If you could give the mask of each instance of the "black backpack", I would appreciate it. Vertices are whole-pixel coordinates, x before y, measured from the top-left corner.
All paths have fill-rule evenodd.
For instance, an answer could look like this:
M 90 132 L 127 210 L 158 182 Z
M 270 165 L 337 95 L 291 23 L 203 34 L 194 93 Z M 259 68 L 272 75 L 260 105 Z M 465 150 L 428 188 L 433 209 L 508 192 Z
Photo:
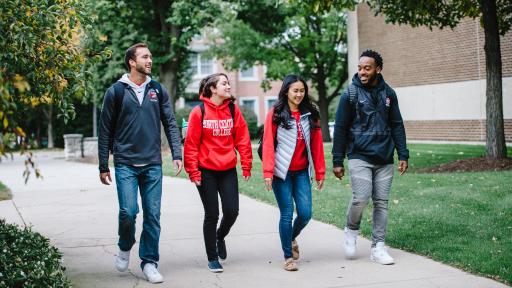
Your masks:
M 118 81 L 113 85 L 114 91 L 114 108 L 111 120 L 111 130 L 109 142 L 109 149 L 113 154 L 113 142 L 117 125 L 117 121 L 121 110 L 124 97 L 124 90 L 128 84 Z M 161 84 L 156 81 L 152 80 L 147 84 L 148 89 L 153 87 L 156 91 L 159 103 L 161 110 L 162 100 L 162 91 Z
M 264 133 L 264 129 L 261 129 L 260 134 L 260 138 L 258 144 L 259 144 L 258 147 L 257 152 L 260 159 L 261 160 L 262 160 L 263 144 Z M 277 140 L 277 131 L 276 129 L 276 133 L 274 136 L 274 150 L 275 152 L 278 143 Z

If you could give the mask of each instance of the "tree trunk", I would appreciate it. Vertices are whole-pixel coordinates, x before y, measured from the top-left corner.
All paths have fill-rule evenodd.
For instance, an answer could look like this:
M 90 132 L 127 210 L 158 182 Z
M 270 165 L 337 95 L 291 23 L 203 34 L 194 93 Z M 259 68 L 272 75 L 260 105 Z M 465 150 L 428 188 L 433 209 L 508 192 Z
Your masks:
M 330 137 L 328 122 L 329 122 L 329 113 L 328 108 L 329 104 L 327 100 L 327 89 L 324 78 L 318 78 L 321 79 L 317 82 L 318 98 L 318 106 L 320 114 L 320 121 L 322 133 L 322 137 L 324 142 L 330 142 L 331 138 Z
M 181 27 L 168 23 L 167 19 L 170 15 L 170 9 L 173 1 L 165 0 L 154 0 L 153 2 L 156 16 L 157 14 L 160 33 L 164 35 L 161 39 L 161 47 L 164 51 L 164 55 L 174 54 L 174 56 L 166 62 L 159 65 L 160 81 L 168 90 L 171 105 L 174 112 L 174 105 L 177 98 L 178 74 L 179 64 L 179 60 L 176 56 L 178 51 L 172 51 L 174 47 L 171 47 L 171 39 L 177 40 L 181 35 Z
M 163 37 L 161 37 L 161 47 L 164 51 L 164 55 L 172 54 L 171 39 L 178 39 L 180 30 L 176 26 L 168 23 L 167 19 L 169 16 L 170 8 L 173 1 L 165 0 L 155 0 L 153 1 L 155 12 L 158 18 L 159 29 Z M 177 60 L 175 56 L 166 62 L 159 65 L 160 83 L 167 89 L 171 106 L 174 112 L 175 110 L 175 102 L 177 97 L 176 94 L 178 81 L 177 77 L 178 71 L 178 67 L 175 63 Z M 161 125 L 161 147 L 163 151 L 168 150 L 170 146 L 167 140 L 163 125 Z
M 486 155 L 488 158 L 501 159 L 505 158 L 507 154 L 504 132 L 503 107 L 502 92 L 502 68 L 499 33 L 496 6 L 495 0 L 479 0 L 481 6 L 485 38 L 486 76 Z
M 97 137 L 97 126 L 98 128 L 97 121 L 97 112 L 98 108 L 97 107 L 96 100 L 94 97 L 93 108 L 93 114 L 92 118 L 93 126 L 92 136 L 95 137 Z
M 41 129 L 40 121 L 39 120 L 36 128 L 36 137 L 35 135 L 37 142 L 38 148 L 42 148 Z
M 3 157 L 5 153 L 5 146 L 4 148 L 3 137 L 4 135 L 1 130 L 0 133 L 0 163 L 2 159 L 2 155 Z
M 54 148 L 53 128 L 53 106 L 51 103 L 48 107 L 47 113 L 44 113 L 47 115 L 48 123 L 47 129 L 48 131 L 48 144 L 47 148 Z
M 175 103 L 177 99 L 177 87 L 179 81 L 177 75 L 178 75 L 179 63 L 177 59 L 173 58 L 166 63 L 160 65 L 160 76 L 161 82 L 168 90 L 170 103 L 173 111 L 175 111 Z M 161 136 L 162 150 L 166 150 L 170 148 L 170 146 L 163 130 L 163 126 L 161 127 L 162 134 Z
M 178 70 L 178 64 L 170 62 L 172 63 L 165 63 L 160 66 L 160 78 L 162 83 L 168 90 L 170 101 L 173 111 L 175 111 L 175 107 L 174 105 L 177 99 L 177 90 L 178 80 L 177 76 Z

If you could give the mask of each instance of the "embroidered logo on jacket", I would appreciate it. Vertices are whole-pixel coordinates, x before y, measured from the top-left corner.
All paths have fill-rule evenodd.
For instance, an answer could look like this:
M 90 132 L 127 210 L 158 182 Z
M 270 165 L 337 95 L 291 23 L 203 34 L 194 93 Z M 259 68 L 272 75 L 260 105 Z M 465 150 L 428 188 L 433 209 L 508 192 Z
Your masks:
M 203 129 L 208 129 L 212 130 L 212 136 L 229 136 L 231 135 L 231 131 L 233 127 L 233 119 L 227 119 L 225 120 L 203 120 Z
M 149 100 L 154 102 L 158 102 L 158 97 L 156 91 L 154 89 L 150 89 L 148 93 L 149 99 Z
M 386 107 L 390 107 L 390 103 L 391 101 L 389 97 L 386 97 L 386 104 L 385 102 Z

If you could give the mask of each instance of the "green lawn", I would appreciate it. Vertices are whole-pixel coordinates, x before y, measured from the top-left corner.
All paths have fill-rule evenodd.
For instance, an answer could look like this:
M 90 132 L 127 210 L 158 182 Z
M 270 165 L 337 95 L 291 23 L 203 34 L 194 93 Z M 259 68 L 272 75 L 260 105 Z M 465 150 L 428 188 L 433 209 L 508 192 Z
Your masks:
M 471 272 L 493 278 L 506 283 L 512 284 L 512 171 L 497 172 L 427 174 L 414 173 L 418 169 L 465 158 L 483 156 L 484 146 L 457 145 L 410 144 L 410 170 L 403 176 L 395 175 L 389 205 L 388 232 L 386 242 L 389 246 L 417 253 Z M 342 181 L 335 179 L 332 173 L 331 145 L 327 144 L 325 148 L 327 170 L 325 186 L 322 192 L 313 192 L 313 218 L 343 228 L 345 224 L 345 214 L 351 195 L 350 185 L 347 177 Z M 275 205 L 274 194 L 264 189 L 260 160 L 254 152 L 253 176 L 248 182 L 240 181 L 240 189 L 241 193 L 268 203 Z M 366 209 L 361 230 L 364 237 L 369 238 L 371 229 L 371 209 Z M 165 174 L 170 176 L 169 163 L 165 167 Z
M 0 201 L 5 200 L 7 200 L 12 199 L 12 195 L 9 189 L 1 182 L 0 183 Z

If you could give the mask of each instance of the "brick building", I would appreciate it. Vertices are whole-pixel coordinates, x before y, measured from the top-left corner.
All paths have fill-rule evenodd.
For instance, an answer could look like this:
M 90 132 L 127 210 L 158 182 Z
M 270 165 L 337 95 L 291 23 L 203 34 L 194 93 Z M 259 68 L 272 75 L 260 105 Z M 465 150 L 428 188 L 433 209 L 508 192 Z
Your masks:
M 208 47 L 203 37 L 195 37 L 191 43 L 191 50 L 194 51 L 190 59 L 192 71 L 192 81 L 187 87 L 186 92 L 197 93 L 199 88 L 199 81 L 209 74 L 221 72 L 226 74 L 230 81 L 232 94 L 237 97 L 237 104 L 240 106 L 246 106 L 254 111 L 258 119 L 258 125 L 263 124 L 266 115 L 269 109 L 275 102 L 282 82 L 278 81 L 271 82 L 272 89 L 265 91 L 260 87 L 261 82 L 265 79 L 265 66 L 255 66 L 243 71 L 227 71 L 223 66 L 221 60 L 208 58 L 204 54 Z M 176 106 L 182 107 L 186 104 L 182 101 Z
M 442 30 L 436 29 L 432 31 L 424 27 L 413 28 L 407 25 L 398 25 L 386 24 L 382 16 L 375 17 L 366 4 L 360 4 L 355 11 L 349 13 L 348 22 L 349 70 L 350 78 L 357 72 L 357 65 L 360 52 L 366 49 L 374 49 L 382 54 L 384 61 L 382 74 L 387 82 L 396 90 L 405 124 L 408 139 L 417 140 L 485 141 L 486 96 L 485 95 L 486 78 L 484 43 L 484 32 L 480 25 L 479 19 L 465 19 L 453 30 L 446 28 Z M 503 101 L 505 125 L 505 134 L 507 143 L 512 143 L 512 32 L 508 32 L 501 40 L 503 71 Z

